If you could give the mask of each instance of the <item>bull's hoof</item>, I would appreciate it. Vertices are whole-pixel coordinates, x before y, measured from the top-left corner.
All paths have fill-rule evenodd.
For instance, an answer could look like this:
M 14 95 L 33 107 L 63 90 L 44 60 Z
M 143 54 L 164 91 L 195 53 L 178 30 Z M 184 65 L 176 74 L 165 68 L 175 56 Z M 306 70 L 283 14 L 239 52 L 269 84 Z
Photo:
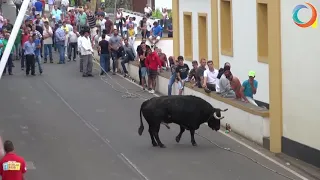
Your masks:
M 161 148 L 165 148 L 167 147 L 163 144 L 160 144 L 159 147 Z
M 155 142 L 152 142 L 153 147 L 157 147 L 159 145 Z
M 193 147 L 194 146 L 198 146 L 196 142 L 192 142 Z
M 180 136 L 176 136 L 176 142 L 179 143 L 181 138 Z

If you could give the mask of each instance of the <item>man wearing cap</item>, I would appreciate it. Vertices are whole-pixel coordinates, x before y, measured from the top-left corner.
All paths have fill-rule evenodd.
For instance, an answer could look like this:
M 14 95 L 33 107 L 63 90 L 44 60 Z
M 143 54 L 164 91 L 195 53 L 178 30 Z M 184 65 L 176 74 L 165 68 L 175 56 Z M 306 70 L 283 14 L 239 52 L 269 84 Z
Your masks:
M 244 99 L 245 101 L 250 103 L 256 106 L 258 106 L 253 98 L 253 95 L 256 94 L 258 86 L 258 81 L 256 80 L 255 79 L 256 74 L 255 71 L 249 71 L 248 75 L 249 77 L 250 78 L 242 83 L 242 88 L 241 88 L 244 94 Z
M 14 146 L 12 142 L 8 140 L 6 141 L 5 141 L 3 145 L 5 153 L 5 155 L 0 161 L 0 175 L 2 178 L 2 180 L 23 180 L 25 179 L 24 175 L 27 171 L 25 159 L 17 155 L 14 151 Z

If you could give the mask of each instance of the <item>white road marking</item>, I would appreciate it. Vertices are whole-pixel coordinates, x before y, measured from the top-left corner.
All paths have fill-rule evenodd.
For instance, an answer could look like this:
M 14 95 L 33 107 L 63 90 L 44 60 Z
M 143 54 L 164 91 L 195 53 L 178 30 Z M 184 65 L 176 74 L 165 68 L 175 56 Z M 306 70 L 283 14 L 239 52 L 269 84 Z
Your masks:
M 258 150 L 251 146 L 229 135 L 224 133 L 222 130 L 217 131 L 224 135 L 238 143 L 249 149 L 259 155 L 263 157 L 273 163 L 279 166 L 287 171 L 300 178 L 303 180 L 310 180 L 307 178 L 295 171 L 290 168 L 289 168 L 276 160 L 264 154 Z M 123 77 L 118 74 L 117 75 L 125 79 L 129 82 L 139 87 L 141 87 L 141 86 L 133 82 L 128 79 Z M 159 95 L 157 94 L 153 94 L 154 96 L 159 97 Z M 208 125 L 207 123 L 204 124 Z
M 139 169 L 136 165 L 129 160 L 123 153 L 119 154 L 123 157 L 126 162 L 130 164 L 130 166 L 136 170 L 145 180 L 149 180 Z
M 274 159 L 264 154 L 258 150 L 247 144 L 242 141 L 241 141 L 236 138 L 231 136 L 232 135 L 227 134 L 220 130 L 219 131 L 220 133 L 233 140 L 245 147 L 256 153 L 261 156 L 277 165 L 291 173 L 296 176 L 302 179 L 303 180 L 308 180 L 308 178 L 307 178 L 295 171 L 287 167 L 281 163 Z
M 99 129 L 94 126 L 89 120 L 88 123 L 91 127 L 92 125 L 92 129 L 93 128 L 97 131 L 99 131 Z
M 122 154 L 119 154 L 112 145 L 111 145 L 109 140 L 105 138 L 94 128 L 90 125 L 88 121 L 83 118 L 80 114 L 76 112 L 68 102 L 52 87 L 49 83 L 44 80 L 42 81 L 58 96 L 61 100 L 76 116 L 90 129 L 95 133 L 97 137 L 98 137 L 106 144 L 116 153 L 120 159 L 123 159 L 119 157 L 120 156 L 122 156 Z M 139 173 L 142 177 L 146 177 L 145 176 L 136 166 L 133 167 L 135 171 L 135 172 Z M 132 164 L 134 164 L 129 160 L 128 164 L 128 167 L 132 168 Z M 126 157 L 122 157 L 125 158 L 127 161 L 128 159 Z M 148 180 L 150 179 L 146 179 L 144 180 Z

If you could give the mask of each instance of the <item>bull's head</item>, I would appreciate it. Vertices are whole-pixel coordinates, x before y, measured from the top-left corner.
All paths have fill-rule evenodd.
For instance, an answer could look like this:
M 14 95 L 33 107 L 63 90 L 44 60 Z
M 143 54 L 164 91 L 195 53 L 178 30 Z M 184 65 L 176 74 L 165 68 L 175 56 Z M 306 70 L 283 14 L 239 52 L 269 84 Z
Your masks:
M 225 109 L 223 110 L 218 108 L 214 108 L 214 111 L 212 115 L 212 119 L 211 117 L 208 122 L 208 126 L 214 130 L 217 131 L 220 129 L 220 119 L 221 121 L 224 117 L 225 116 L 221 116 L 221 112 L 224 112 L 228 110 L 229 109 Z

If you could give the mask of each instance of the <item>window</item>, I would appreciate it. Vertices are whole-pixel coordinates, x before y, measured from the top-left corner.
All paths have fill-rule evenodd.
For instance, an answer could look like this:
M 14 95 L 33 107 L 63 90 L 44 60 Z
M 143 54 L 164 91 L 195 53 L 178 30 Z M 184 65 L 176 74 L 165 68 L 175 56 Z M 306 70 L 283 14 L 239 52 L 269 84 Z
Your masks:
M 232 11 L 232 0 L 220 0 L 220 26 L 221 46 L 221 53 L 222 55 L 233 56 L 233 38 Z
M 190 12 L 185 12 L 183 13 L 183 17 L 184 35 L 184 53 L 185 59 L 192 60 L 193 60 L 193 44 L 192 37 L 193 39 L 192 32 L 192 13 Z
M 264 63 L 268 63 L 268 19 L 268 5 L 266 2 L 266 0 L 257 0 L 257 47 L 258 61 Z
M 199 47 L 199 61 L 202 58 L 208 59 L 208 40 L 207 23 L 207 14 L 205 13 L 198 13 L 198 39 Z

